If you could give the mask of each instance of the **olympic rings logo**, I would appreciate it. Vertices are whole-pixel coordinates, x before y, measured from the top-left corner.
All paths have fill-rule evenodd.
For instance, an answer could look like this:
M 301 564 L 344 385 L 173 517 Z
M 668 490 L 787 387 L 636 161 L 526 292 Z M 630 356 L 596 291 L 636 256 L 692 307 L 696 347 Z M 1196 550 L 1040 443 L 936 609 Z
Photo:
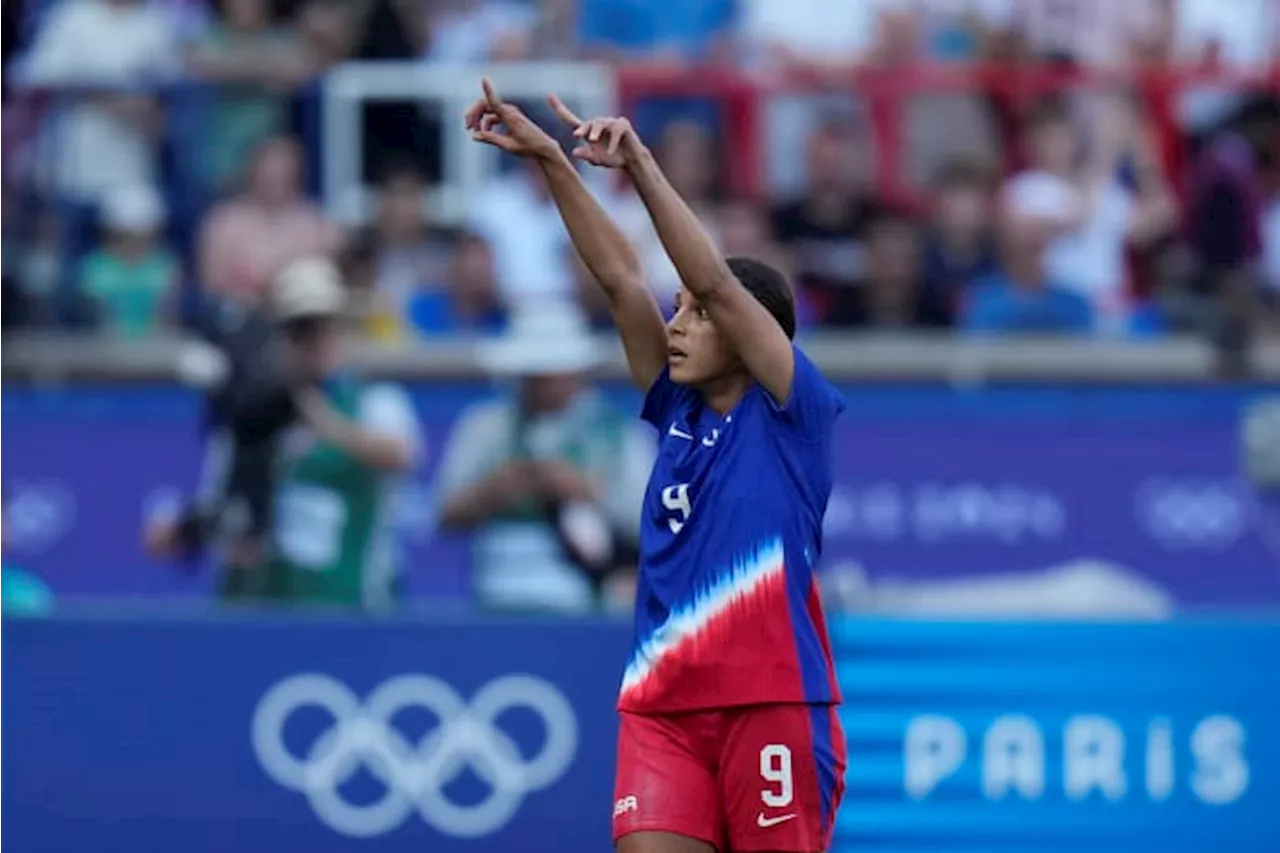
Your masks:
M 578 729 L 572 707 L 556 687 L 533 675 L 511 674 L 493 680 L 479 690 L 468 705 L 449 684 L 428 675 L 401 675 L 382 683 L 362 703 L 347 686 L 323 674 L 301 674 L 283 680 L 268 691 L 259 702 L 252 721 L 252 745 L 264 772 L 283 787 L 304 794 L 318 817 L 335 831 L 354 837 L 372 837 L 397 829 L 414 812 L 442 834 L 462 838 L 480 837 L 499 830 L 515 815 L 527 794 L 550 786 L 567 770 L 577 751 Z M 515 707 L 535 711 L 545 727 L 545 740 L 537 754 L 525 760 L 516 744 L 496 723 L 497 717 Z M 284 742 L 284 729 L 291 716 L 308 705 L 324 710 L 334 722 L 301 756 L 291 752 Z M 339 788 L 361 768 L 372 774 L 386 790 L 381 799 L 356 806 L 345 799 Z M 489 787 L 489 795 L 475 804 L 459 805 L 448 798 L 444 788 L 468 767 Z M 439 721 L 415 743 L 407 738 L 391 723 L 396 714 L 409 708 L 425 709 Z

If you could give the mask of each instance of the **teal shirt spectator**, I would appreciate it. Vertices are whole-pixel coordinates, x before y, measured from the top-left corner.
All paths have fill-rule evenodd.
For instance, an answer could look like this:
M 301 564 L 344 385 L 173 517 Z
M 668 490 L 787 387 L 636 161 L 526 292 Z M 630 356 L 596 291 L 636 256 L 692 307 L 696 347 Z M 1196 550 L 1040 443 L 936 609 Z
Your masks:
M 98 248 L 81 261 L 78 279 L 81 292 L 95 301 L 99 307 L 104 328 L 125 337 L 143 337 L 158 331 L 163 320 L 165 303 L 178 279 L 180 270 L 177 258 L 166 249 L 156 248 L 135 259 L 119 256 L 104 248 Z
M 296 35 L 286 30 L 277 30 L 263 24 L 259 27 L 239 28 L 220 26 L 210 31 L 194 49 L 195 70 L 199 72 L 214 69 L 221 73 L 206 74 L 217 83 L 203 140 L 205 174 L 213 187 L 223 190 L 240 177 L 255 148 L 268 138 L 288 128 L 290 99 L 286 93 L 288 85 L 272 88 L 264 84 L 267 72 L 259 69 L 257 80 L 250 78 L 244 82 L 234 82 L 235 75 L 224 69 L 239 62 L 247 68 L 261 69 L 274 65 L 281 80 L 304 80 L 305 55 Z
M 1048 283 L 1038 287 L 1020 286 L 1002 272 L 975 281 L 964 309 L 961 324 L 965 332 L 983 334 L 1051 334 L 1082 335 L 1090 333 L 1093 323 L 1092 308 L 1084 298 L 1067 289 Z

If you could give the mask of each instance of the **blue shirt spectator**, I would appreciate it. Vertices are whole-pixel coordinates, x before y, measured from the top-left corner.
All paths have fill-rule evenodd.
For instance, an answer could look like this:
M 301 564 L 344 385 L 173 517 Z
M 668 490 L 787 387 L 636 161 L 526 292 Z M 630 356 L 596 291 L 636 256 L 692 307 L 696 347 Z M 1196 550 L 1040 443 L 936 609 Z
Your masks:
M 733 0 L 584 0 L 580 15 L 581 40 L 587 48 L 635 54 L 670 53 L 686 60 L 704 59 L 715 35 L 731 23 L 733 12 Z
M 428 337 L 455 334 L 490 334 L 503 331 L 506 323 L 505 313 L 500 306 L 494 305 L 479 307 L 474 311 L 470 310 L 472 306 L 462 306 L 454 294 L 448 291 L 419 292 L 409 299 L 406 308 L 408 323 L 417 333 Z
M 506 310 L 500 299 L 493 254 L 489 245 L 476 234 L 463 234 L 457 243 L 447 281 L 418 291 L 409 297 L 404 306 L 404 315 L 408 325 L 421 335 L 474 334 L 482 335 L 502 331 L 506 323 Z
M 1092 312 L 1089 303 L 1076 293 L 1044 281 L 1031 283 L 1016 280 L 1007 273 L 1001 272 L 978 280 L 974 285 L 962 316 L 962 327 L 966 332 L 984 334 L 1048 333 L 1053 334 L 1087 334 L 1092 328 Z

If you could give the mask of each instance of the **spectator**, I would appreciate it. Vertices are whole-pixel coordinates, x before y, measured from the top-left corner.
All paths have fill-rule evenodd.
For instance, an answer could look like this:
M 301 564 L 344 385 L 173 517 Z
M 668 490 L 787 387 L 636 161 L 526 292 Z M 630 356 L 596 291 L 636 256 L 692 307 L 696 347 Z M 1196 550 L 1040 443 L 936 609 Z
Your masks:
M 801 289 L 821 313 L 823 304 L 841 300 L 864 276 L 863 244 L 868 226 L 876 214 L 876 206 L 863 195 L 855 162 L 861 144 L 850 124 L 828 120 L 810 135 L 806 149 L 808 172 L 805 188 L 800 196 L 776 207 L 772 215 L 774 233 L 791 255 Z
M 357 330 L 372 340 L 382 342 L 394 342 L 402 337 L 402 323 L 400 317 L 392 315 L 377 297 L 377 252 L 370 234 L 366 232 L 358 235 L 346 244 L 340 254 L 338 268 L 347 290 L 349 312 Z
M 668 179 L 681 196 L 705 222 L 712 221 L 716 199 L 720 192 L 720 167 L 714 139 L 703 124 L 693 121 L 673 121 L 665 127 L 661 136 L 658 152 L 658 158 Z
M 1167 11 L 1169 4 L 1163 0 L 1128 0 L 1118 3 L 1107 0 L 1024 0 L 1014 14 L 1033 56 L 1040 59 L 1065 59 L 1080 66 L 1107 67 L 1123 66 L 1138 58 L 1161 54 L 1161 43 L 1170 38 L 1171 24 Z
M 574 283 L 567 233 L 549 194 L 540 168 L 532 160 L 522 160 L 518 168 L 495 179 L 480 193 L 469 210 L 469 228 L 483 238 L 493 250 L 502 300 L 511 306 L 542 299 L 571 300 L 573 295 Z
M 223 188 L 237 175 L 253 150 L 265 139 L 285 131 L 288 123 L 289 94 L 315 71 L 315 64 L 293 30 L 273 25 L 268 0 L 227 0 L 222 5 L 223 19 L 194 46 L 187 64 L 191 74 L 218 86 L 206 137 L 208 177 L 216 187 Z
M 979 163 L 959 160 L 947 163 L 934 178 L 932 222 L 924 242 L 923 257 L 923 281 L 924 297 L 939 316 L 952 317 L 968 286 L 975 280 L 996 272 L 999 266 L 992 224 L 990 183 L 987 172 Z
M 428 17 L 422 13 L 422 7 L 411 0 L 373 0 L 366 7 L 364 17 L 359 21 L 358 35 L 355 41 L 355 58 L 367 60 L 407 60 L 417 58 L 425 52 L 429 40 Z
M 768 69 L 831 67 L 845 67 L 864 60 L 874 55 L 885 25 L 886 11 L 891 18 L 894 10 L 881 9 L 882 4 L 873 2 L 848 3 L 843 0 L 794 0 L 781 4 L 773 0 L 745 0 L 738 16 L 738 40 L 747 53 L 749 64 Z
M 202 225 L 198 243 L 198 266 L 203 286 L 211 292 L 256 302 L 260 299 L 273 276 L 292 262 L 313 255 L 332 256 L 338 248 L 340 232 L 325 220 L 320 210 L 301 196 L 302 154 L 297 143 L 286 137 L 273 137 L 260 144 L 251 160 L 244 192 L 216 206 Z
M 1143 136 L 1131 107 L 1117 96 L 1100 100 L 1088 148 L 1089 159 L 1081 161 L 1078 131 L 1062 105 L 1052 102 L 1042 105 L 1029 121 L 1031 168 L 1012 178 L 1003 191 L 1006 215 L 1028 219 L 1051 238 L 1046 249 L 1046 271 L 1051 280 L 1086 297 L 1108 332 L 1129 330 L 1133 308 L 1128 277 L 1127 249 L 1131 244 L 1146 245 L 1169 232 L 1175 221 L 1177 207 L 1163 180 L 1154 147 Z M 1131 191 L 1121 180 L 1121 166 L 1126 158 L 1133 164 L 1137 188 Z
M 19 230 L 19 224 L 26 225 L 14 213 L 13 199 L 6 186 L 0 205 L 0 237 L 3 241 L 0 253 L 0 320 L 0 328 L 7 331 L 33 325 L 36 319 L 34 300 L 24 285 L 22 272 L 27 252 L 23 234 Z
M 447 277 L 441 287 L 434 278 L 429 286 L 424 286 L 407 301 L 407 315 L 409 323 L 420 335 L 454 334 L 483 334 L 501 331 L 506 322 L 506 313 L 500 300 L 493 255 L 487 243 L 477 235 L 465 234 L 457 241 Z
M 1256 268 L 1264 256 L 1264 199 L 1255 153 L 1244 139 L 1234 134 L 1223 134 L 1214 138 L 1193 164 L 1189 189 L 1186 231 L 1190 262 L 1190 276 L 1186 293 L 1171 293 L 1168 302 L 1177 324 L 1210 337 L 1229 354 L 1239 358 L 1244 351 L 1256 315 Z
M 58 130 L 59 144 L 54 147 L 53 184 L 61 197 L 87 204 L 97 204 L 112 186 L 157 183 L 157 136 L 162 128 L 162 105 L 146 88 L 167 80 L 177 68 L 176 39 L 166 15 L 141 0 L 70 0 L 57 6 L 36 38 L 27 68 L 30 83 L 67 90 L 70 105 Z
M 581 39 L 578 30 L 578 0 L 541 0 L 536 21 L 531 36 L 530 52 L 536 60 L 576 59 L 580 52 Z
M 965 332 L 984 334 L 1084 334 L 1090 330 L 1092 322 L 1090 304 L 1076 292 L 1052 281 L 1046 273 L 1043 258 L 1044 231 L 1036 222 L 1022 222 L 1009 225 L 1005 234 L 1004 269 L 975 283 L 966 301 L 962 323 Z
M 1209 71 L 1257 68 L 1272 58 L 1272 45 L 1268 43 L 1280 14 L 1273 0 L 1240 0 L 1227 4 L 1209 0 L 1174 0 L 1174 50 L 1179 63 Z M 1178 99 L 1179 115 L 1185 128 L 1194 134 L 1213 131 L 1231 118 L 1247 99 L 1247 95 L 1240 87 L 1205 85 L 1182 90 Z
M 31 325 L 45 324 L 53 319 L 55 298 L 66 271 L 67 258 L 62 250 L 61 223 L 52 208 L 26 210 L 20 218 L 11 199 L 6 199 L 5 223 L 10 233 L 6 235 L 4 260 L 6 276 L 11 279 L 10 305 L 21 312 L 21 318 Z M 8 324 L 19 317 L 6 317 Z
M 724 37 L 734 12 L 732 0 L 684 0 L 674 3 L 663 0 L 582 0 L 579 19 L 582 42 L 589 55 L 608 60 L 628 59 L 640 61 L 669 63 L 705 60 L 723 54 L 727 43 Z
M 518 380 L 514 393 L 467 410 L 455 426 L 442 460 L 443 522 L 450 529 L 471 531 L 476 594 L 484 605 L 497 608 L 578 613 L 590 611 L 598 601 L 597 589 L 609 587 L 608 575 L 622 578 L 621 588 L 634 569 L 633 558 L 624 553 L 638 535 L 639 515 L 654 450 L 652 438 L 639 424 L 592 389 L 585 375 L 602 356 L 587 332 L 585 322 L 569 305 L 549 303 L 517 314 L 508 337 L 480 351 L 484 361 L 495 376 Z
M 748 255 L 759 259 L 790 275 L 790 262 L 785 251 L 775 240 L 767 208 L 753 199 L 739 197 L 727 200 L 719 207 L 714 224 L 719 235 L 721 251 L 727 256 Z
M 436 105 L 412 100 L 385 100 L 365 101 L 362 107 L 362 174 L 367 181 L 382 178 L 381 169 L 388 161 L 410 159 L 432 180 L 439 180 L 442 170 L 438 141 L 443 128 L 440 111 Z M 367 6 L 354 34 L 354 58 L 358 60 L 389 60 L 406 61 L 418 59 L 423 55 L 429 42 L 428 17 L 417 0 L 373 0 Z
M 177 258 L 159 239 L 165 220 L 164 203 L 151 186 L 118 187 L 108 196 L 102 210 L 101 223 L 106 236 L 103 244 L 82 260 L 78 274 L 79 293 L 95 302 L 100 324 L 113 334 L 131 338 L 142 337 L 157 332 L 168 318 L 180 279 L 180 266 Z
M 376 258 L 376 294 L 380 303 L 394 316 L 403 316 L 407 303 L 425 288 L 439 283 L 444 279 L 452 251 L 446 241 L 431 231 L 424 215 L 426 189 L 419 173 L 411 166 L 388 169 L 381 183 L 376 214 L 369 236 Z
M 496 61 L 516 61 L 528 58 L 531 50 L 533 29 L 536 16 L 527 4 L 486 0 L 450 0 L 450 2 L 432 4 L 428 27 L 431 37 L 424 57 L 432 62 L 465 64 Z
M 340 0 L 308 0 L 300 8 L 297 15 L 297 27 L 307 51 L 317 69 L 324 69 L 343 61 L 349 57 L 355 45 L 356 33 L 352 5 Z
M 950 314 L 933 312 L 925 301 L 921 281 L 921 256 L 919 234 L 911 218 L 898 211 L 886 211 L 876 217 L 868 229 L 863 279 L 857 287 L 847 290 L 831 307 L 826 319 L 829 325 L 854 327 L 872 330 L 905 330 L 924 327 L 947 326 L 951 321 Z

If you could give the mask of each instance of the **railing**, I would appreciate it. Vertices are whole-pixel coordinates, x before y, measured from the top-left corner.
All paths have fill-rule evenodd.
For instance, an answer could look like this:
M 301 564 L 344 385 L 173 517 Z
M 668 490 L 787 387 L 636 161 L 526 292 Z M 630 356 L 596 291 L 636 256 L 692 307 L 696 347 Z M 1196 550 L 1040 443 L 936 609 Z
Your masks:
M 914 97 L 946 92 L 990 97 L 1008 105 L 1021 105 L 1036 97 L 1054 92 L 1120 88 L 1141 94 L 1151 118 L 1162 135 L 1170 168 L 1181 161 L 1173 98 L 1196 87 L 1230 88 L 1245 92 L 1280 92 L 1280 63 L 1248 70 L 1189 68 L 1184 67 L 1095 72 L 1030 65 L 924 65 L 905 67 L 868 67 L 822 74 L 780 74 L 761 78 L 722 68 L 619 68 L 619 102 L 625 114 L 643 100 L 656 97 L 701 96 L 715 98 L 724 105 L 724 136 L 733 143 L 724 147 L 727 181 L 737 191 L 751 195 L 761 190 L 763 104 L 771 97 L 822 92 L 846 92 L 866 99 L 876 148 L 878 189 L 886 196 L 908 200 L 914 195 L 903 177 L 903 157 L 906 147 L 903 106 Z M 1005 145 L 1007 155 L 1015 146 Z
M 1155 342 L 956 339 L 950 336 L 906 333 L 889 338 L 825 333 L 806 336 L 803 345 L 832 380 L 930 380 L 963 383 L 1009 380 L 1084 380 L 1114 382 L 1204 382 L 1218 378 L 1219 359 L 1211 345 L 1197 339 L 1185 338 Z M 174 337 L 132 342 L 44 334 L 6 335 L 2 364 L 4 381 L 57 382 L 83 380 L 176 381 L 186 343 Z M 409 380 L 486 378 L 470 341 L 444 340 L 398 343 L 394 345 L 352 344 L 353 365 L 371 374 Z M 1255 379 L 1280 381 L 1280 340 L 1258 344 L 1250 356 Z M 623 380 L 627 374 L 616 336 L 602 335 L 601 341 L 613 354 L 600 371 L 602 377 Z
M 444 180 L 427 199 L 431 217 L 441 222 L 458 223 L 465 217 L 467 201 L 497 170 L 497 152 L 473 143 L 463 131 L 461 117 L 478 95 L 481 75 L 489 74 L 499 92 L 512 101 L 542 101 L 549 92 L 557 92 L 565 101 L 589 116 L 614 112 L 614 79 L 609 67 L 582 63 L 532 63 L 470 68 L 407 62 L 358 62 L 345 64 L 328 73 L 323 85 L 322 169 L 325 207 L 331 217 L 346 224 L 366 220 L 372 208 L 369 192 L 359 179 L 362 158 L 361 107 L 371 101 L 411 101 L 439 105 L 444 116 L 441 144 Z

